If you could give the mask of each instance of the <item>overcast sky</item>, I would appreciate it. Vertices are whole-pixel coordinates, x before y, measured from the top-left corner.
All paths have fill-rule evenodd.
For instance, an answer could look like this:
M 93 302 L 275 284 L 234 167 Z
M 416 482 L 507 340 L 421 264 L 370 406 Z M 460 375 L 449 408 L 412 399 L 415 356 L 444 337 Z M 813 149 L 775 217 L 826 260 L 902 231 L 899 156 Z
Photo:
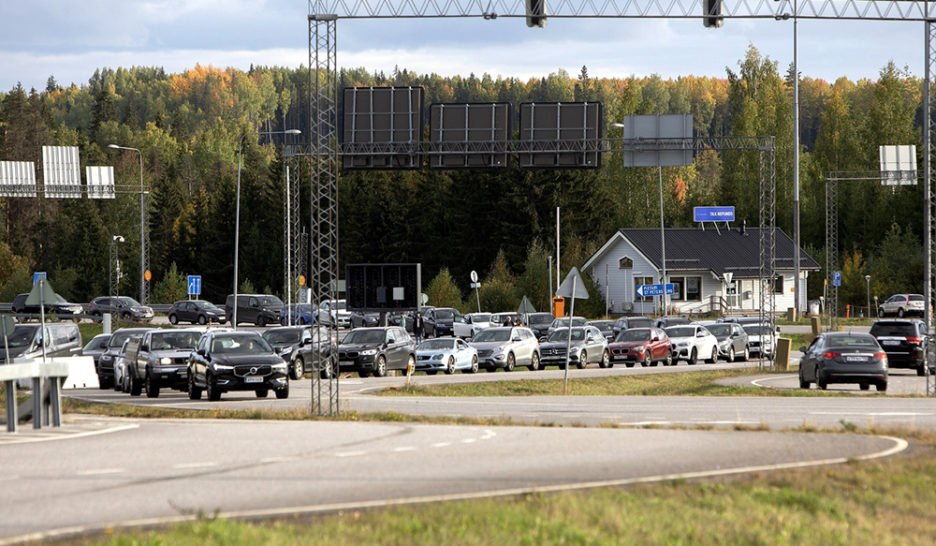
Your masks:
M 782 74 L 793 59 L 792 21 L 726 19 L 723 29 L 704 29 L 700 20 L 616 19 L 550 19 L 545 29 L 528 29 L 522 19 L 501 17 L 495 20 L 453 19 L 340 20 L 337 25 L 338 66 L 390 73 L 397 66 L 421 73 L 504 76 L 521 78 L 542 77 L 563 68 L 575 76 L 585 64 L 591 77 L 607 78 L 658 74 L 666 78 L 690 75 L 725 77 L 725 67 L 735 69 L 750 44 L 778 63 Z M 98 67 L 162 66 L 169 72 L 180 72 L 197 64 L 248 69 L 250 65 L 306 66 L 308 59 L 307 0 L 79 0 L 0 0 L 0 90 L 8 90 L 20 82 L 27 88 L 43 89 L 50 74 L 62 85 L 86 83 Z M 834 81 L 838 77 L 874 79 L 889 60 L 922 78 L 924 23 L 820 21 L 799 22 L 799 64 L 802 75 Z

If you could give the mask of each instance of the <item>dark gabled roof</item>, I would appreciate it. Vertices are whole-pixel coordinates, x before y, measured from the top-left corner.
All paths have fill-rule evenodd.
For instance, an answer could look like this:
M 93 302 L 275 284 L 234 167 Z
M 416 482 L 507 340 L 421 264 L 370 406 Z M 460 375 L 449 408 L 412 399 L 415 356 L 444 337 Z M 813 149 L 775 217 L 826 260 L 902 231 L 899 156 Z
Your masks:
M 666 258 L 667 270 L 708 269 L 720 276 L 727 271 L 742 277 L 754 277 L 758 275 L 760 256 L 760 228 L 747 228 L 743 235 L 738 228 L 728 229 L 672 228 L 665 230 Z M 659 269 L 661 264 L 660 230 L 653 228 L 623 228 L 618 231 Z M 777 227 L 775 239 L 775 270 L 794 270 L 793 240 Z M 820 265 L 801 248 L 800 268 L 806 270 L 820 270 Z

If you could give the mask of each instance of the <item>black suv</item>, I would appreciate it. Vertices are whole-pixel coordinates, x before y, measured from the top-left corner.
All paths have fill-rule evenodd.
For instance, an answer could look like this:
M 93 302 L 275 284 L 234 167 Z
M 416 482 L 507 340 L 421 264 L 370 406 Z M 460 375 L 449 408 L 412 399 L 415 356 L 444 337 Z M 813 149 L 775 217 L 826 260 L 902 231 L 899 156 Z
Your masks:
M 531 313 L 526 316 L 526 323 L 529 329 L 533 331 L 537 339 L 547 336 L 550 327 L 555 317 L 551 313 L 545 312 L 540 312 L 536 313 Z
M 89 304 L 88 311 L 97 321 L 100 321 L 103 314 L 108 313 L 123 320 L 146 323 L 150 322 L 153 318 L 154 314 L 152 308 L 141 304 L 131 297 L 123 296 L 111 297 L 105 296 L 93 299 Z
M 317 353 L 322 361 L 329 364 L 319 372 L 322 378 L 328 378 L 335 371 L 337 348 L 336 338 L 328 328 L 323 326 L 289 326 L 272 328 L 264 332 L 262 336 L 280 355 L 289 365 L 291 379 L 300 380 L 306 372 L 314 371 L 312 367 Z
M 453 308 L 433 308 L 423 315 L 423 330 L 426 338 L 432 337 L 453 336 L 454 332 L 454 322 L 457 317 L 461 317 L 460 312 Z
M 64 302 L 60 303 L 46 303 L 44 307 L 46 315 L 54 314 L 60 319 L 70 319 L 79 320 L 80 316 L 83 312 L 83 307 L 79 304 Z M 30 318 L 34 318 L 38 319 L 40 316 L 40 307 L 38 304 L 34 305 L 29 305 L 26 303 L 29 293 L 23 293 L 15 296 L 10 309 L 16 314 L 18 319 L 23 320 Z
M 236 318 L 238 323 L 249 322 L 261 327 L 269 324 L 278 322 L 280 314 L 284 307 L 283 302 L 277 297 L 273 295 L 253 294 L 237 294 Z M 226 315 L 231 318 L 233 325 L 235 307 L 234 302 L 234 294 L 229 294 L 226 299 L 225 308 Z
M 150 329 L 147 328 L 124 328 L 115 331 L 108 341 L 106 350 L 99 357 L 96 371 L 99 379 L 100 388 L 104 389 L 109 388 L 114 385 L 114 365 L 124 343 L 128 339 L 137 339 Z
M 253 390 L 258 398 L 265 398 L 272 388 L 278 399 L 289 398 L 289 384 L 286 363 L 257 332 L 236 331 L 207 332 L 200 338 L 195 352 L 191 353 L 188 363 L 188 393 L 191 400 L 199 400 L 204 389 L 210 401 L 218 401 L 223 392 L 232 391 Z
M 165 387 L 185 392 L 188 386 L 187 377 L 187 366 L 189 357 L 195 349 L 202 333 L 199 329 L 158 329 L 146 332 L 142 337 L 135 355 L 128 363 L 128 370 L 130 385 L 130 394 L 137 397 L 144 389 L 148 398 L 158 398 L 161 388 Z
M 380 328 L 360 328 L 353 330 L 342 340 L 338 350 L 340 370 L 357 371 L 361 377 L 369 377 L 372 373 L 377 377 L 385 376 L 388 370 L 396 369 L 405 370 L 411 365 L 415 367 L 415 343 L 402 327 L 382 327 Z
M 879 343 L 887 355 L 889 368 L 908 368 L 915 369 L 919 377 L 925 375 L 926 336 L 926 325 L 922 320 L 904 319 L 897 319 L 893 320 L 878 320 L 873 323 L 869 332 Z
M 629 316 L 618 318 L 612 328 L 613 333 L 615 337 L 622 331 L 632 328 L 650 328 L 654 326 L 652 319 L 642 316 Z
M 225 310 L 208 301 L 202 300 L 184 300 L 175 302 L 171 305 L 168 311 L 168 319 L 171 324 L 176 324 L 179 322 L 186 322 L 203 325 L 210 323 L 215 324 L 224 324 L 227 319 Z

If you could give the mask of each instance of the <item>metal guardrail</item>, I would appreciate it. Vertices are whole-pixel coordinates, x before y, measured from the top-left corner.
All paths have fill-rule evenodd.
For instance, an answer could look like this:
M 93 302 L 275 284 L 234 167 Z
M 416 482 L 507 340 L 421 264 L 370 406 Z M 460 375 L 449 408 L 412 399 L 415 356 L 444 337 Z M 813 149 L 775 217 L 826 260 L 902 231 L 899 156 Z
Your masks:
M 32 408 L 33 428 L 40 429 L 44 424 L 48 425 L 51 419 L 52 427 L 60 427 L 62 422 L 61 399 L 61 383 L 69 375 L 70 367 L 66 362 L 45 362 L 33 361 L 19 364 L 9 364 L 0 366 L 0 379 L 5 385 L 7 432 L 16 432 L 18 421 L 18 412 L 16 402 L 16 380 L 32 379 Z M 27 408 L 30 401 L 26 401 Z

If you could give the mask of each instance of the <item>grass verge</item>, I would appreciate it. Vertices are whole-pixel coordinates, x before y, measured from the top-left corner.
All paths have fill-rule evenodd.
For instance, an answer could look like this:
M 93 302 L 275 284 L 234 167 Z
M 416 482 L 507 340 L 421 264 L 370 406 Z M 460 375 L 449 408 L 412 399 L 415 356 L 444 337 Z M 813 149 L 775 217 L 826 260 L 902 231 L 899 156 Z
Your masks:
M 785 389 L 766 389 L 755 387 L 719 385 L 716 380 L 748 376 L 765 373 L 747 369 L 689 373 L 667 373 L 646 375 L 586 378 L 576 378 L 568 381 L 569 394 L 583 396 L 789 396 L 848 396 L 848 394 L 815 390 Z M 562 381 L 553 379 L 538 379 L 534 380 L 502 381 L 426 386 L 414 386 L 382 391 L 374 394 L 389 396 L 533 396 L 562 394 Z
M 936 444 L 932 439 L 916 442 L 909 454 L 878 461 L 852 462 L 836 466 L 758 474 L 703 481 L 682 481 L 551 494 L 531 494 L 510 498 L 432 504 L 365 511 L 354 511 L 324 516 L 299 516 L 258 524 L 202 516 L 196 521 L 172 526 L 164 530 L 114 533 L 71 542 L 75 544 L 136 545 L 255 545 L 306 544 L 329 545 L 360 544 L 410 545 L 567 544 L 682 544 L 705 545 L 744 544 L 863 545 L 930 544 L 936 534 Z

